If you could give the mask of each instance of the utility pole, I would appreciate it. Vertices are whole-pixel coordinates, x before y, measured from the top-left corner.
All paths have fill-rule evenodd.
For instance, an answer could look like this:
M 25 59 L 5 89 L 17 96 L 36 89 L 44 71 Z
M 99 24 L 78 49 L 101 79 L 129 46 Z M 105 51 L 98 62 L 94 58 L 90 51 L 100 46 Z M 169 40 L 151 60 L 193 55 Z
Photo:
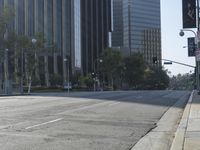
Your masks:
M 182 1 L 183 11 L 183 28 L 179 34 L 181 35 L 179 36 L 184 36 L 184 31 L 189 31 L 194 33 L 195 37 L 196 50 L 195 54 L 196 74 L 196 87 L 199 92 L 200 84 L 199 85 L 200 76 L 199 72 L 200 68 L 200 29 L 199 12 L 199 0 L 195 0 L 187 1 L 189 0 L 184 0 Z M 197 28 L 197 32 L 194 31 L 190 28 Z M 188 10 L 188 5 L 191 8 L 190 10 L 189 8 Z M 192 9 L 192 13 L 190 13 L 191 10 Z
M 198 62 L 196 57 L 196 65 L 197 79 L 197 85 L 198 83 L 197 88 L 199 92 L 199 88 L 200 84 L 199 85 L 200 76 L 199 72 L 200 68 L 199 67 L 200 65 L 199 60 Z M 200 27 L 199 14 L 199 0 L 197 0 L 197 32 L 200 32 L 199 29 L 200 31 Z M 199 49 L 199 45 L 197 42 L 197 46 Z
M 197 0 L 196 5 L 197 3 L 197 40 L 196 38 L 197 42 L 197 47 L 195 56 L 196 70 L 196 76 L 197 90 L 199 91 L 200 86 L 199 82 L 200 78 L 199 80 L 200 76 L 199 71 L 200 70 L 199 66 L 200 66 L 199 60 L 197 58 L 197 50 L 198 52 L 200 48 L 199 45 L 200 40 L 199 42 L 200 38 L 199 36 L 200 32 L 200 28 L 199 15 L 199 0 Z
M 195 66 L 196 72 L 195 70 L 196 82 L 196 87 L 198 91 L 199 89 L 199 70 L 198 66 L 197 53 L 198 48 L 199 50 L 198 41 L 198 36 L 196 32 L 192 30 L 188 29 L 182 29 L 179 34 L 180 36 L 184 36 L 184 31 L 188 31 L 193 33 L 195 36 L 195 42 L 196 46 L 195 50 L 196 48 L 195 60 L 196 68 Z

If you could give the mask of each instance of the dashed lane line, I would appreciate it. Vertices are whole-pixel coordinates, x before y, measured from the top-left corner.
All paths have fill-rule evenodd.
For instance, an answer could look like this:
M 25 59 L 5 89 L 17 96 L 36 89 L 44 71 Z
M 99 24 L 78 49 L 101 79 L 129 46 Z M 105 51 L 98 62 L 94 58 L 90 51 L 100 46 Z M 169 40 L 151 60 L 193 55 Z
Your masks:
M 60 119 L 57 119 L 46 122 L 39 124 L 38 124 L 31 126 L 25 128 L 26 130 L 34 128 L 45 125 L 57 122 L 63 120 L 63 118 L 58 118 Z

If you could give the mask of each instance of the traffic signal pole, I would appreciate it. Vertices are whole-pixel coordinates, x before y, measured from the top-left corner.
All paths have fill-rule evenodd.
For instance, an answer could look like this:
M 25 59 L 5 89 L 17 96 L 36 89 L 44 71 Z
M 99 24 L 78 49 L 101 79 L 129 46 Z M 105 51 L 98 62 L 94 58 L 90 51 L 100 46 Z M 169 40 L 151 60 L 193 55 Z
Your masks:
M 179 32 L 180 36 L 184 36 L 184 31 L 188 31 L 193 33 L 195 37 L 195 45 L 196 43 L 195 51 L 196 51 L 199 49 L 198 39 L 198 35 L 196 34 L 199 34 L 194 31 L 190 29 L 181 29 L 180 34 Z M 195 67 L 196 65 L 195 69 L 196 68 L 195 74 L 196 80 L 195 78 L 196 82 L 196 87 L 198 91 L 199 89 L 199 71 L 197 57 L 197 52 L 196 52 L 195 57 L 195 65 L 196 63 Z
M 199 80 L 200 61 L 200 29 L 199 12 L 200 12 L 199 7 L 199 0 L 182 0 L 183 19 L 183 28 L 179 34 L 181 35 L 179 36 L 184 36 L 184 31 L 189 31 L 194 33 L 196 41 L 195 63 L 196 65 L 196 85 L 198 92 L 200 86 L 199 82 L 200 78 Z M 193 30 L 191 30 L 195 28 L 197 28 L 197 32 L 196 32 Z
M 179 62 L 167 59 L 161 59 L 161 60 L 174 63 L 177 64 L 185 66 L 192 68 L 196 68 L 196 67 L 191 65 Z
M 200 27 L 199 22 L 199 0 L 196 0 L 197 8 L 197 16 L 196 21 L 197 19 L 197 29 L 199 30 Z
M 199 80 L 200 75 L 199 74 L 199 68 L 200 70 L 199 66 L 200 66 L 198 59 L 197 61 L 197 56 L 195 55 L 196 70 L 196 79 L 197 89 L 199 92 L 199 87 L 200 87 L 199 82 L 200 78 Z M 197 32 L 200 32 L 199 29 L 200 31 L 200 27 L 199 14 L 199 0 L 197 0 Z M 197 39 L 195 40 L 198 40 L 197 42 L 197 49 L 198 51 L 200 47 L 199 46 L 199 42 L 198 44 L 199 40 L 199 38 L 197 34 Z

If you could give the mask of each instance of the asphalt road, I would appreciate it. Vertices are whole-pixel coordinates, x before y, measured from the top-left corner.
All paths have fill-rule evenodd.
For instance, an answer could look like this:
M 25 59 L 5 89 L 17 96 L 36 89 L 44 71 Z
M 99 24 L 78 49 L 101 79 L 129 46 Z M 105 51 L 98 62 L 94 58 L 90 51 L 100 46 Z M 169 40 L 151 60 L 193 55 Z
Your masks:
M 156 124 L 165 112 L 179 100 L 185 103 L 188 97 L 190 92 L 182 91 L 129 91 L 125 92 L 93 92 L 75 93 L 68 95 L 66 93 L 36 94 L 29 96 L 0 97 L 0 149 L 3 150 L 80 150 L 128 150 L 143 136 L 150 130 L 155 127 Z

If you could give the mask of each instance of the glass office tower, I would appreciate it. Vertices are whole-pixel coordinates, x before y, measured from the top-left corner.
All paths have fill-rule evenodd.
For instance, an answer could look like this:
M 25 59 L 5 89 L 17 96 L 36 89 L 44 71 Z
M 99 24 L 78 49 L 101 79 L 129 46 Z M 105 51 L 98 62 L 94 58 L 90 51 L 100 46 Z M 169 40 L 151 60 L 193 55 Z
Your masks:
M 85 74 L 94 72 L 95 65 L 97 68 L 97 60 L 100 56 L 103 50 L 107 47 L 109 47 L 109 33 L 112 32 L 112 12 L 111 14 L 112 6 L 112 0 L 81 0 L 81 30 L 83 34 L 81 35 L 82 39 L 81 38 L 82 48 L 82 59 L 83 73 Z
M 152 58 L 156 56 L 159 60 L 161 57 L 161 35 L 160 31 L 161 29 L 160 6 L 160 0 L 114 0 L 114 23 L 113 40 L 112 42 L 114 47 L 122 47 L 129 50 L 129 54 L 136 52 L 138 52 L 143 53 L 144 57 L 147 62 L 151 64 L 153 63 Z
M 59 74 L 63 76 L 63 80 L 66 80 L 67 76 L 67 65 L 70 69 L 70 75 L 82 69 L 81 58 L 81 4 L 80 0 L 0 0 L 0 10 L 5 6 L 12 7 L 15 11 L 15 16 L 14 21 L 9 24 L 9 30 L 14 30 L 19 35 L 26 35 L 30 37 L 30 39 L 35 38 L 36 33 L 41 33 L 44 35 L 46 42 L 46 48 L 56 45 L 57 52 L 53 54 L 47 54 L 39 56 L 42 62 L 43 60 L 45 65 L 43 69 L 46 71 L 37 72 L 40 77 L 45 79 L 45 84 L 48 85 L 49 79 L 49 74 Z M 63 61 L 67 58 L 67 62 Z
M 68 67 L 70 71 L 70 76 L 78 72 L 85 74 L 93 72 L 95 62 L 99 57 L 103 50 L 110 45 L 109 38 L 110 40 L 110 34 L 108 34 L 112 31 L 111 10 L 112 4 L 112 0 L 0 0 L 0 9 L 4 6 L 14 7 L 15 13 L 15 17 L 14 21 L 10 24 L 9 29 L 14 31 L 19 35 L 26 35 L 30 37 L 30 39 L 35 38 L 36 33 L 42 33 L 46 40 L 46 48 L 50 47 L 55 44 L 57 51 L 52 54 L 44 54 L 39 56 L 40 61 L 41 61 L 45 64 L 44 67 L 38 68 L 39 70 L 35 73 L 46 83 L 44 84 L 49 85 L 49 74 L 59 74 L 63 76 L 63 81 L 66 81 L 68 73 L 67 74 Z
M 114 0 L 113 7 L 113 11 L 114 13 L 113 18 L 114 30 L 112 34 L 112 45 L 118 47 L 123 47 L 123 23 L 122 19 L 123 21 L 122 4 L 122 0 Z

